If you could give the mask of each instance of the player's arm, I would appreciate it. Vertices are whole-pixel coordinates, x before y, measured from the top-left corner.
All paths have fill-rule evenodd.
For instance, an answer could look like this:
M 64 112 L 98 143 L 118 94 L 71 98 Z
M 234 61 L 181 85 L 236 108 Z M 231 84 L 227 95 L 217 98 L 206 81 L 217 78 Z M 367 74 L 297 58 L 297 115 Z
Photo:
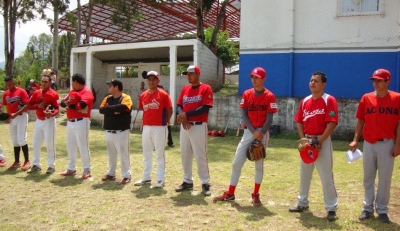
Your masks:
M 301 123 L 297 122 L 296 125 L 297 129 L 297 133 L 298 133 L 300 139 L 304 138 L 305 137 L 304 132 L 304 125 Z
M 182 105 L 178 104 L 177 106 L 177 110 L 178 114 L 177 117 L 177 121 L 178 123 L 182 123 L 183 128 L 186 130 L 190 129 L 191 125 L 188 120 L 187 121 L 186 115 L 183 111 L 183 109 Z
M 394 157 L 398 157 L 396 156 L 400 155 L 400 119 L 397 124 L 396 131 L 396 137 L 395 144 L 391 152 L 391 155 Z
M 349 149 L 354 152 L 357 148 L 358 146 L 358 142 L 362 134 L 363 128 L 364 128 L 364 124 L 365 122 L 359 119 L 358 119 L 357 123 L 355 127 L 355 132 L 353 140 L 349 145 Z
M 274 113 L 272 112 L 268 112 L 266 116 L 266 120 L 263 126 L 260 131 L 262 134 L 266 134 L 268 132 L 273 120 L 273 117 Z
M 200 115 L 204 113 L 208 113 L 210 108 L 212 107 L 209 105 L 202 105 L 193 110 L 182 113 L 182 115 L 185 119 L 186 118 L 189 116 L 195 116 Z
M 112 96 L 108 96 L 104 98 L 100 106 L 99 111 L 100 114 L 108 115 L 112 115 L 115 113 L 113 112 L 107 108 L 107 100 L 109 97 L 113 97 Z
M 255 130 L 255 129 L 252 125 L 252 124 L 248 116 L 248 110 L 245 108 L 240 108 L 242 118 L 243 122 L 246 126 L 249 131 L 253 134 Z
M 328 122 L 324 132 L 318 139 L 318 142 L 321 144 L 330 136 L 335 129 L 337 125 L 337 123 L 335 122 Z
M 167 122 L 170 121 L 173 111 L 172 107 L 168 107 L 170 108 L 166 108 L 166 118 L 167 120 L 166 119 Z

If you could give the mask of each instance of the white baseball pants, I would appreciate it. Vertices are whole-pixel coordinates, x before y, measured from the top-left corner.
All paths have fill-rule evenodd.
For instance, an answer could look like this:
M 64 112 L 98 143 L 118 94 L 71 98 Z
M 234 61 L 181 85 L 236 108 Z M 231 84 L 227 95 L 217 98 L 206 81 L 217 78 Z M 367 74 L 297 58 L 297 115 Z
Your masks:
M 253 135 L 248 129 L 244 129 L 244 133 L 242 138 L 236 150 L 236 152 L 232 165 L 232 172 L 231 174 L 230 185 L 237 186 L 241 173 L 242 168 L 244 164 L 247 159 L 247 152 L 248 148 L 254 139 Z M 262 183 L 263 177 L 263 167 L 264 159 L 259 159 L 261 160 L 255 161 L 255 183 L 260 184 Z M 264 144 L 265 148 L 267 148 L 269 137 L 269 132 L 267 132 L 264 136 L 262 140 L 262 144 Z
M 121 174 L 123 178 L 131 178 L 130 161 L 130 154 L 129 150 L 130 142 L 129 138 L 130 132 L 131 131 L 128 129 L 122 132 L 116 131 L 116 133 L 111 133 L 106 131 L 106 142 L 109 161 L 109 168 L 106 175 L 116 176 L 116 171 L 118 154 L 120 155 L 121 169 Z
M 207 127 L 207 123 L 203 123 L 199 125 L 192 125 L 189 130 L 185 130 L 181 124 L 180 131 L 180 141 L 181 155 L 183 170 L 183 181 L 187 183 L 193 183 L 192 171 L 193 157 L 195 158 L 197 165 L 198 170 L 198 174 L 202 184 L 209 184 L 210 178 L 208 164 L 207 151 L 208 131 Z
M 321 181 L 323 189 L 324 197 L 324 202 L 326 211 L 337 211 L 338 199 L 334 182 L 333 175 L 333 170 L 332 145 L 330 135 L 322 144 L 322 146 L 319 152 L 319 156 L 315 162 L 310 164 L 306 164 L 302 161 L 300 161 L 301 166 L 300 169 L 300 189 L 298 197 L 298 205 L 305 207 L 309 205 L 308 197 L 311 184 L 312 176 L 315 167 L 319 174 Z
M 10 134 L 13 144 L 14 147 L 21 147 L 27 144 L 27 134 L 28 114 L 25 112 L 20 115 L 16 116 L 13 120 L 12 118 L 9 125 Z
M 1 145 L 0 146 L 0 160 L 5 160 L 4 152 L 3 151 Z
M 154 126 L 144 125 L 142 132 L 142 143 L 144 159 L 143 161 L 144 165 L 144 169 L 143 176 L 142 180 L 146 181 L 151 180 L 152 164 L 152 160 L 153 150 L 155 150 L 156 157 L 157 163 L 157 171 L 156 175 L 157 177 L 157 181 L 164 181 L 165 177 L 165 145 L 168 131 L 166 126 Z
M 388 207 L 390 196 L 390 191 L 392 175 L 394 166 L 394 162 L 395 158 L 390 155 L 391 151 L 395 144 L 395 139 L 389 139 L 391 140 L 379 141 L 373 144 L 372 144 L 364 140 L 363 151 L 363 158 L 364 180 L 365 197 L 364 200 L 364 210 L 370 212 L 374 213 L 374 201 L 376 204 L 375 209 L 378 214 L 384 213 L 388 213 Z M 378 183 L 377 192 L 375 198 L 375 180 L 378 171 Z
M 83 118 L 83 120 L 73 122 L 69 121 L 67 123 L 67 151 L 69 160 L 68 165 L 68 170 L 76 170 L 77 148 L 78 148 L 81 156 L 83 169 L 90 169 L 90 157 L 89 140 L 90 118 Z
M 32 164 L 42 168 L 40 161 L 41 155 L 41 147 L 44 139 L 46 144 L 47 152 L 47 159 L 48 167 L 55 168 L 55 161 L 56 151 L 55 147 L 56 125 L 56 120 L 53 116 L 51 118 L 43 120 L 36 119 L 33 137 L 32 148 L 33 146 L 33 157 Z

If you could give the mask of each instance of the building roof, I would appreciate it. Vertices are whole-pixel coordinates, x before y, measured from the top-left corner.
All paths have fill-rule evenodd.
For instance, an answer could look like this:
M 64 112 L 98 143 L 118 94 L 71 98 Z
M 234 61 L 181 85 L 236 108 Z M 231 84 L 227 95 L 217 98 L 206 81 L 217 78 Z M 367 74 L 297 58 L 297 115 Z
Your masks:
M 128 32 L 112 24 L 111 17 L 113 13 L 117 10 L 106 5 L 96 4 L 93 8 L 91 22 L 91 37 L 96 37 L 104 40 L 117 42 L 128 41 L 156 39 L 172 37 L 184 33 L 192 33 L 196 30 L 197 26 L 196 7 L 188 4 L 189 0 L 182 0 L 173 4 L 163 4 L 156 7 L 146 3 L 141 0 L 138 0 L 139 8 L 143 17 L 135 23 L 131 31 Z M 220 29 L 226 28 L 231 38 L 239 38 L 240 34 L 240 0 L 229 0 L 226 10 L 226 20 Z M 211 9 L 204 17 L 204 28 L 215 26 L 221 2 L 216 1 Z M 59 20 L 59 29 L 61 30 L 74 32 L 75 30 L 65 15 Z M 82 35 L 86 34 L 86 26 L 82 22 Z M 88 12 L 88 3 L 82 6 L 84 12 Z M 77 15 L 77 8 L 71 12 Z M 84 22 L 83 14 L 80 21 Z

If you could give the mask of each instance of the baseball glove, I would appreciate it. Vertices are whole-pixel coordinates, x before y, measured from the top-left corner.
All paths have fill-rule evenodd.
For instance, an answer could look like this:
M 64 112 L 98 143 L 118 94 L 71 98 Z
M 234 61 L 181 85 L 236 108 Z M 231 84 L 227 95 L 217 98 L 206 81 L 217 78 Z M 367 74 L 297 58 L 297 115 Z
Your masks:
M 10 116 L 8 113 L 0 113 L 0 121 L 6 121 Z
M 310 140 L 307 138 L 300 138 L 302 139 L 298 140 L 298 151 L 300 152 L 304 149 L 306 148 L 307 144 L 309 144 Z
M 247 158 L 251 161 L 257 161 L 265 158 L 266 154 L 264 146 L 261 142 L 256 139 L 254 139 L 254 140 L 250 145 L 247 151 Z

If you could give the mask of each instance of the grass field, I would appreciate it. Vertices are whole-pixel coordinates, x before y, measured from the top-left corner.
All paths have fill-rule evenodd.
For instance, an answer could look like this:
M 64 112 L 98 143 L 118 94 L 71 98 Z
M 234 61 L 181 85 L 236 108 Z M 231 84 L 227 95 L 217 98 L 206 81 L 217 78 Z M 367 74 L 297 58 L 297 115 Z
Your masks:
M 65 117 L 61 116 L 57 121 L 57 146 L 56 173 L 49 176 L 45 174 L 46 164 L 45 148 L 43 148 L 42 164 L 44 169 L 40 173 L 28 174 L 20 170 L 7 172 L 6 168 L 0 168 L 0 199 L 1 205 L 0 230 L 400 230 L 400 182 L 399 161 L 395 162 L 389 215 L 393 223 L 383 225 L 376 218 L 363 222 L 357 220 L 362 208 L 363 191 L 362 180 L 362 163 L 361 159 L 349 165 L 344 156 L 348 142 L 334 141 L 334 174 L 339 200 L 338 214 L 339 220 L 331 223 L 326 221 L 320 180 L 315 170 L 310 193 L 310 210 L 301 214 L 289 213 L 288 207 L 295 204 L 299 185 L 299 159 L 296 147 L 296 140 L 286 137 L 271 138 L 267 152 L 263 184 L 260 191 L 263 207 L 254 207 L 250 204 L 254 181 L 254 164 L 246 161 L 236 192 L 236 201 L 232 203 L 213 203 L 211 199 L 200 194 L 201 188 L 194 163 L 195 187 L 193 191 L 177 193 L 173 189 L 182 182 L 182 171 L 179 144 L 179 132 L 173 132 L 175 147 L 166 149 L 167 160 L 166 167 L 166 186 L 161 189 L 152 188 L 147 186 L 137 187 L 132 183 L 124 186 L 118 183 L 121 179 L 118 165 L 117 182 L 102 182 L 100 178 L 107 172 L 107 157 L 104 132 L 100 127 L 93 125 L 90 134 L 92 177 L 87 180 L 79 179 L 82 172 L 80 159 L 78 159 L 78 172 L 76 176 L 63 178 L 58 173 L 65 170 L 67 165 Z M 228 136 L 209 138 L 208 147 L 212 197 L 221 194 L 228 186 L 233 156 L 240 137 Z M 140 179 L 143 170 L 140 133 L 136 128 L 131 135 L 131 164 L 133 181 Z M 0 128 L 2 137 L 1 144 L 8 160 L 8 166 L 12 164 L 13 159 L 11 143 L 7 124 L 1 123 Z M 31 146 L 34 121 L 28 124 L 28 139 Z M 153 184 L 155 180 L 155 172 L 153 167 Z

